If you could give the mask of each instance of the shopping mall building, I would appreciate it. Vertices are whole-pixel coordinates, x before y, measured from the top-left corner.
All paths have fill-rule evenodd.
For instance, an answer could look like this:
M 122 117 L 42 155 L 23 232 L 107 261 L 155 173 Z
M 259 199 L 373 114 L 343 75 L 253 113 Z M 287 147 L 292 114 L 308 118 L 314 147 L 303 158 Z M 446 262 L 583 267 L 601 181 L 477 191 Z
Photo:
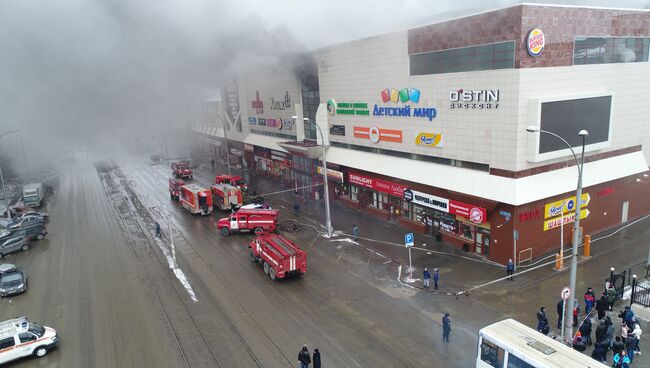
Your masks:
M 580 160 L 582 144 L 578 131 L 588 130 L 584 148 L 583 201 L 580 216 L 583 234 L 591 234 L 620 225 L 650 213 L 650 114 L 649 91 L 650 11 L 523 4 L 315 50 L 300 66 L 261 69 L 238 77 L 223 90 L 222 103 L 231 161 L 258 175 L 266 174 L 294 188 L 322 183 L 317 157 L 321 141 L 312 125 L 301 121 L 306 116 L 322 129 L 327 150 L 330 199 L 402 226 L 405 232 L 440 234 L 446 240 L 503 264 L 516 253 L 519 260 L 558 250 L 562 230 L 565 244 L 570 244 L 578 169 L 569 144 Z M 224 153 L 222 122 L 195 127 L 203 152 Z M 568 143 L 546 133 L 526 131 L 529 126 L 555 133 Z M 322 198 L 322 187 L 315 186 L 314 198 Z

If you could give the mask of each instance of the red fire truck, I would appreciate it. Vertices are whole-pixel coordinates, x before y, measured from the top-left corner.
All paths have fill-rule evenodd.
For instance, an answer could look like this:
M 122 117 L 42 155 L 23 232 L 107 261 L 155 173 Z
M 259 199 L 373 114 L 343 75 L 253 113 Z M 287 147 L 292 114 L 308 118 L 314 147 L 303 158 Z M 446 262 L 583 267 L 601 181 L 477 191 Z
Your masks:
M 169 178 L 168 183 L 170 197 L 175 200 L 178 200 L 180 196 L 180 187 L 186 183 L 181 179 L 179 179 Z
M 186 178 L 193 179 L 193 173 L 191 163 L 188 161 L 180 161 L 171 163 L 172 175 L 177 178 Z
M 242 176 L 234 175 L 217 175 L 215 181 L 216 184 L 223 184 L 223 183 L 238 187 L 239 188 L 243 191 L 246 192 L 248 188 L 246 183 L 245 182 L 241 177 Z
M 192 214 L 209 215 L 213 210 L 211 191 L 209 188 L 202 187 L 197 184 L 186 184 L 181 186 L 180 205 Z
M 266 234 L 260 236 L 255 240 L 250 243 L 249 248 L 251 248 L 249 256 L 253 262 L 262 264 L 265 273 L 273 280 L 282 279 L 291 276 L 302 276 L 306 271 L 306 253 L 299 248 L 295 243 L 277 234 Z
M 257 236 L 268 232 L 272 232 L 276 229 L 279 211 L 274 209 L 240 209 L 232 214 L 227 218 L 218 219 L 217 227 L 221 234 L 228 237 L 232 232 L 254 232 Z
M 242 198 L 242 193 L 241 189 L 231 185 L 227 184 L 215 184 L 211 186 L 213 203 L 214 207 L 223 210 L 230 210 L 234 207 L 237 208 L 241 207 L 243 203 Z

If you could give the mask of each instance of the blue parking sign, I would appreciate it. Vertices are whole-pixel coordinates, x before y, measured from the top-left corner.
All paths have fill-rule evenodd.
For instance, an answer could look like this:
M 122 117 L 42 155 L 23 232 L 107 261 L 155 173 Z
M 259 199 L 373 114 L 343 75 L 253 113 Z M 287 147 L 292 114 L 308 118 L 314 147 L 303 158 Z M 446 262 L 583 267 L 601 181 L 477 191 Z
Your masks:
M 412 247 L 414 244 L 414 237 L 413 233 L 408 233 L 404 235 L 405 246 L 408 247 Z

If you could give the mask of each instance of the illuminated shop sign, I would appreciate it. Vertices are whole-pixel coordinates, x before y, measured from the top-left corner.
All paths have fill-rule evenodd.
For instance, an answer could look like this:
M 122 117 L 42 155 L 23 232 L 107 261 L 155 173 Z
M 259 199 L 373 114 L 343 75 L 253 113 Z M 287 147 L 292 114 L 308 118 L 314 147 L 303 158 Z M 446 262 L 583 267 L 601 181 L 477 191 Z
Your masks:
M 487 218 L 487 209 L 458 201 L 448 199 L 417 191 L 410 189 L 406 189 L 403 197 L 405 201 L 431 208 L 447 213 L 460 216 L 468 219 L 472 222 L 480 224 L 486 222 Z
M 343 172 L 327 168 L 327 174 L 328 178 L 332 179 L 340 183 L 343 183 L 343 176 L 344 178 Z M 322 168 L 321 166 L 317 166 L 317 173 L 321 175 L 322 175 Z
M 254 125 L 258 122 L 255 120 L 258 120 L 254 117 L 250 117 L 248 118 L 249 124 Z
M 427 118 L 430 122 L 436 117 L 437 113 L 435 108 L 431 107 L 413 107 L 409 104 L 397 107 L 391 106 L 380 106 L 375 103 L 373 110 L 373 116 L 380 116 L 408 117 L 421 118 Z M 396 89 L 385 89 L 380 93 L 383 103 L 405 103 L 410 102 L 418 104 L 422 93 L 417 89 L 413 88 L 405 88 L 399 91 Z
M 415 139 L 415 144 L 418 145 L 430 147 L 442 147 L 442 133 L 419 133 Z
M 374 178 L 372 178 L 356 173 L 350 172 L 348 175 L 348 180 L 350 184 L 358 185 L 378 191 L 396 196 L 400 198 L 404 196 L 404 192 L 407 188 L 406 186 L 399 184 Z
M 266 120 L 265 118 L 258 118 L 258 125 L 261 126 L 265 126 L 267 125 Z
M 562 221 L 565 225 L 575 222 L 575 213 L 570 213 L 562 216 L 545 221 L 543 230 L 546 231 L 550 230 L 554 228 L 562 227 Z M 580 209 L 580 221 L 588 217 L 591 212 L 587 209 Z
M 563 213 L 567 213 L 575 211 L 576 197 L 572 195 L 572 197 L 552 202 L 545 205 L 545 214 L 544 218 L 548 218 L 552 217 L 559 216 Z M 581 204 L 581 208 L 586 207 L 590 201 L 590 197 L 589 193 L 583 193 L 581 197 L 582 199 Z
M 273 97 L 270 98 L 270 102 L 271 102 L 270 106 L 271 110 L 282 111 L 291 108 L 292 105 L 290 96 L 288 92 L 289 91 L 286 91 L 284 97 L 278 100 L 277 100 Z
M 256 90 L 256 99 L 252 101 L 251 102 L 251 107 L 256 110 L 257 115 L 258 114 L 262 114 L 264 111 L 263 107 L 264 107 L 262 99 L 261 101 L 259 95 L 259 91 Z
M 460 90 L 449 92 L 450 109 L 495 109 L 499 108 L 500 90 L 470 90 L 458 89 Z
M 544 48 L 545 44 L 545 38 L 544 34 L 541 29 L 537 28 L 533 28 L 528 34 L 526 44 L 527 50 L 530 55 L 534 57 L 539 56 L 542 52 Z
M 372 143 L 377 143 L 380 141 L 397 142 L 402 143 L 402 130 L 397 130 L 381 129 L 375 126 L 367 128 L 368 127 L 354 127 L 353 134 L 355 138 L 369 139 Z
M 328 114 L 332 116 L 337 114 L 344 115 L 351 115 L 368 116 L 369 114 L 368 104 L 360 102 L 343 102 L 337 103 L 334 99 L 330 99 L 327 103 Z

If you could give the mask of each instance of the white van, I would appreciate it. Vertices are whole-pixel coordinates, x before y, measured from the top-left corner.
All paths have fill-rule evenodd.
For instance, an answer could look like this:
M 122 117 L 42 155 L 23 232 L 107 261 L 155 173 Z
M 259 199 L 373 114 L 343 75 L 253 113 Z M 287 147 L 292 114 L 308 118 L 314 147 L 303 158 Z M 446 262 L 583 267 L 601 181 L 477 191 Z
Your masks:
M 18 318 L 0 322 L 0 364 L 31 355 L 38 357 L 43 357 L 52 349 L 56 347 L 58 343 L 58 337 L 56 331 L 52 328 L 28 322 L 25 316 Z

